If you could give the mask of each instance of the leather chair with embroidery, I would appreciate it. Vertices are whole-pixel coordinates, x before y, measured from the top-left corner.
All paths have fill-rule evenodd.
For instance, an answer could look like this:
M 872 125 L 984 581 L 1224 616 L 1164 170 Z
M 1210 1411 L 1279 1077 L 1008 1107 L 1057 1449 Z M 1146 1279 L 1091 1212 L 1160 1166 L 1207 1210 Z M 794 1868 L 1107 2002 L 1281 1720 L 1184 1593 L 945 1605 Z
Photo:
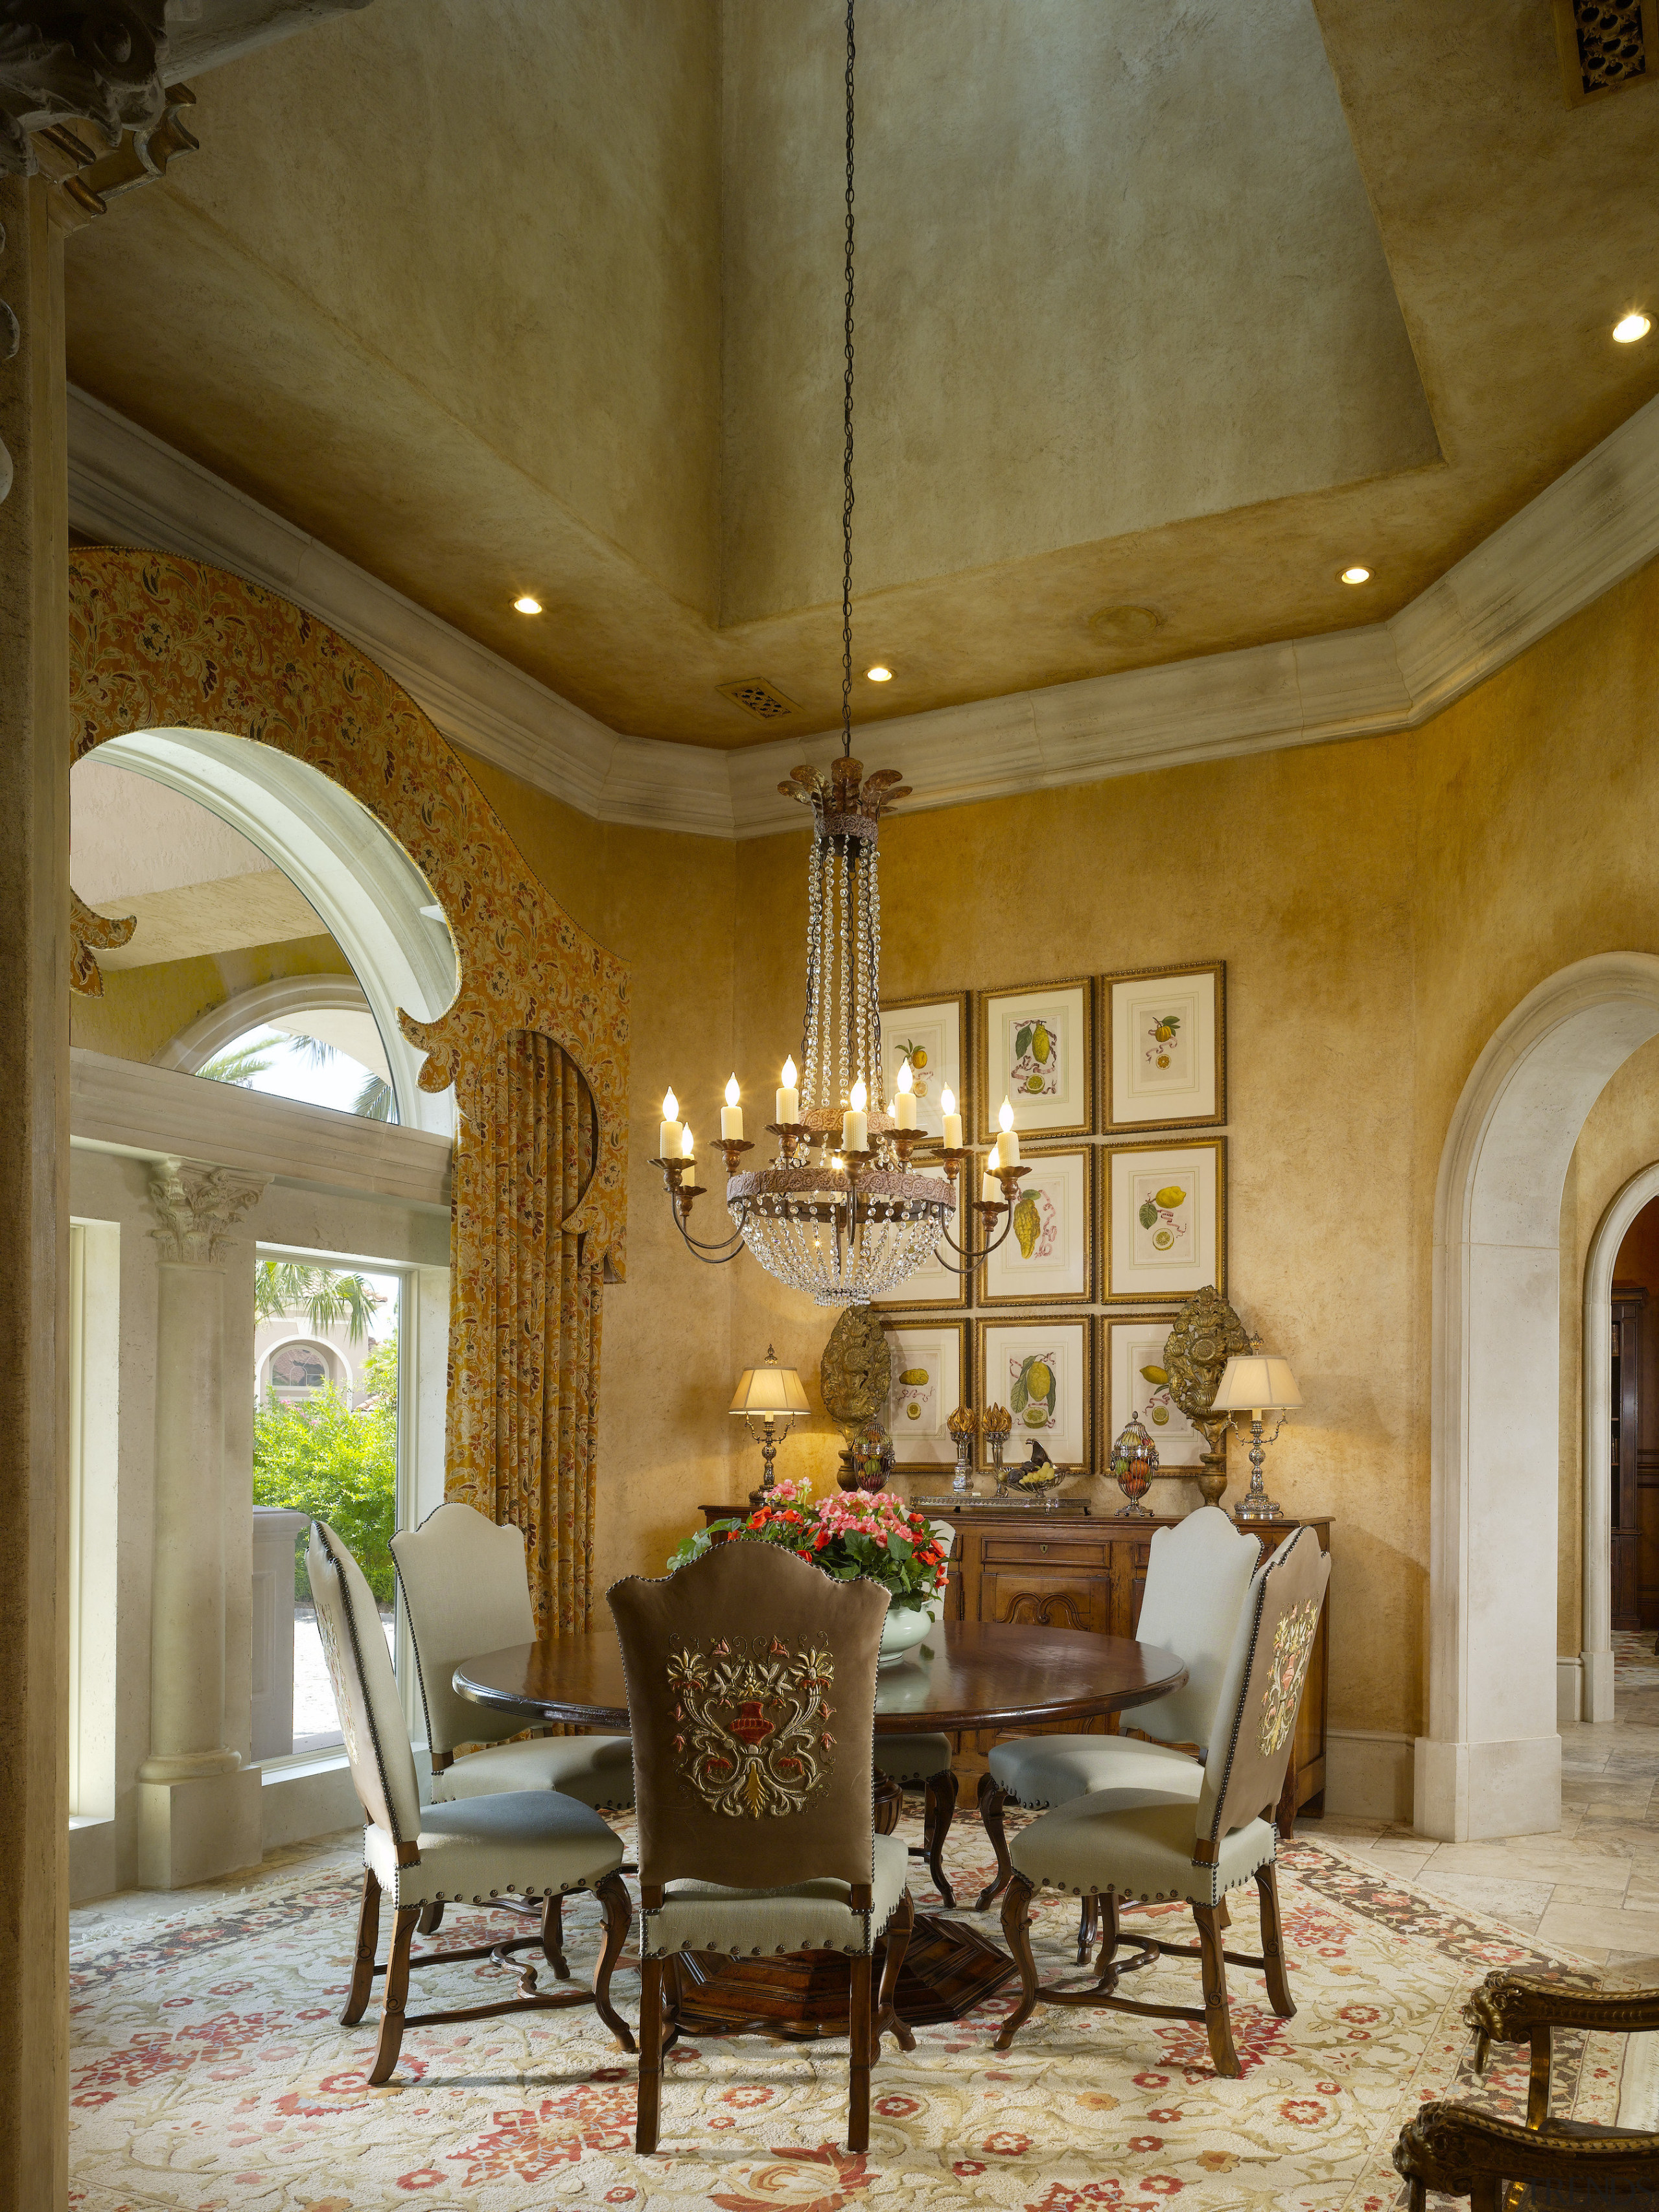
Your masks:
M 959 1785 L 953 1765 L 953 1748 L 950 1736 L 942 1732 L 897 1735 L 884 1732 L 875 1736 L 874 1769 L 905 1794 L 921 1793 L 923 1799 L 923 1844 L 909 1849 L 909 1856 L 925 1859 L 938 1892 L 946 1908 L 954 1908 L 957 1899 L 943 1867 L 942 1854 L 954 1816 Z M 929 1524 L 948 1557 L 956 1540 L 956 1530 L 948 1522 L 936 1521 Z M 929 1608 L 935 1624 L 942 1619 L 947 1599 L 942 1594 Z
M 340 2021 L 349 2027 L 362 2018 L 376 1974 L 385 1975 L 379 2047 L 368 2079 L 376 2086 L 391 2077 L 405 2027 L 592 2003 L 624 2051 L 635 2048 L 631 2033 L 610 2003 L 609 1986 L 632 1919 L 628 1893 L 618 1871 L 622 1843 L 596 1810 L 550 1790 L 502 1793 L 422 1808 L 402 1703 L 373 1593 L 352 1554 L 326 1522 L 313 1522 L 307 1555 L 312 1593 L 355 1788 L 366 1814 L 364 1888 L 351 1985 Z M 569 1975 L 558 1936 L 557 1905 L 565 1892 L 589 1888 L 601 1905 L 605 1936 L 592 1990 L 572 1989 L 404 2016 L 410 1968 L 477 1960 L 539 1947 L 556 1977 Z M 453 1900 L 490 1905 L 504 1893 L 544 1901 L 542 1933 L 410 1957 L 417 1923 L 432 1906 Z M 375 1963 L 381 1895 L 390 1896 L 395 1920 L 385 1969 Z M 523 1969 L 520 1985 L 534 1990 L 534 1969 Z
M 1260 1556 L 1259 1540 L 1239 1531 L 1226 1513 L 1207 1505 L 1152 1534 L 1136 1638 L 1177 1654 L 1188 1667 L 1183 1687 L 1125 1714 L 1122 1723 L 1136 1735 L 1046 1734 L 1004 1741 L 994 1747 L 979 1786 L 979 1810 L 998 1865 L 995 1878 L 980 1895 L 976 1909 L 986 1910 L 1013 1873 L 1002 1818 L 1005 1804 L 1042 1812 L 1100 1790 L 1148 1788 L 1197 1799 L 1219 1689 L 1248 1588 Z M 1097 1923 L 1086 1903 L 1079 1934 L 1079 1962 L 1085 1961 Z
M 914 2040 L 892 2012 L 892 1997 L 914 1917 L 902 1839 L 875 1832 L 872 1754 L 877 1663 L 887 1595 L 869 1582 L 839 1583 L 793 1556 L 759 1544 L 728 1544 L 661 1580 L 627 1577 L 607 1592 L 622 1648 L 635 1759 L 641 1980 L 637 2149 L 648 2154 L 657 2147 L 663 2052 L 678 2032 L 678 2010 L 697 1972 L 691 1954 L 752 1955 L 828 1951 L 849 1954 L 850 2149 L 868 2149 L 870 2070 L 888 2027 L 907 2050 Z M 872 1991 L 872 1953 L 884 1933 L 887 1949 L 879 1993 Z
M 1013 1872 L 1003 1907 L 1002 1929 L 1022 1972 L 1022 1999 L 996 2040 L 1004 2051 L 1037 2002 L 1083 2005 L 1204 2022 L 1215 2071 L 1231 2078 L 1241 2071 L 1232 2038 L 1224 1970 L 1228 1963 L 1263 1971 L 1272 2008 L 1283 2019 L 1294 2014 L 1283 1960 L 1275 1867 L 1278 1836 L 1274 1818 L 1331 1567 L 1313 1530 L 1303 1528 L 1255 1571 L 1239 1617 L 1212 1723 L 1199 1790 L 1140 1788 L 1098 1790 L 1038 1817 L 1012 1838 Z M 1096 1983 L 1089 1989 L 1039 1984 L 1029 1935 L 1033 1893 L 1044 1886 L 1100 1899 L 1103 1924 Z M 1118 1978 L 1164 1954 L 1200 1958 L 1203 2008 L 1152 2006 L 1116 1996 Z M 1196 1947 L 1145 1939 L 1138 1956 L 1118 1960 L 1120 1903 L 1185 1899 L 1192 1907 L 1199 1940 Z M 1227 1893 L 1254 1878 L 1260 1899 L 1262 1954 L 1247 1955 L 1224 1949 Z

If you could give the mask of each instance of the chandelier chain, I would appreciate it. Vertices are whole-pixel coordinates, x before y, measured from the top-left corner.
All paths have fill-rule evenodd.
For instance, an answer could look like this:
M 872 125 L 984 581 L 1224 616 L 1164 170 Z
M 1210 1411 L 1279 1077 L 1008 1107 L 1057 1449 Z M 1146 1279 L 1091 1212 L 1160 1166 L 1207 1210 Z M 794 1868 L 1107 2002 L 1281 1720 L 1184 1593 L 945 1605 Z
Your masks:
M 854 505 L 854 0 L 847 0 L 846 109 L 846 183 L 843 426 L 844 440 L 843 464 L 842 691 L 842 711 L 843 757 L 851 756 L 852 629 L 851 622 L 852 529 Z

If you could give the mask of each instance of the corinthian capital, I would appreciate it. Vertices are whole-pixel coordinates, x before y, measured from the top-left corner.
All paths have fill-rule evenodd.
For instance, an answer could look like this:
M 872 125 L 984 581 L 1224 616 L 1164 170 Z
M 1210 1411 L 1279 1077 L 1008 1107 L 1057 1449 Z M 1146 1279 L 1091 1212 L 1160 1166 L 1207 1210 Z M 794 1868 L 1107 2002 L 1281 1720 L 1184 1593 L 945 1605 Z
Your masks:
M 258 1200 L 271 1178 L 243 1175 L 226 1169 L 191 1165 L 175 1158 L 161 1162 L 149 1184 L 149 1198 L 161 1226 L 150 1232 L 161 1246 L 162 1260 L 209 1266 L 216 1259 L 219 1246 L 229 1231 Z

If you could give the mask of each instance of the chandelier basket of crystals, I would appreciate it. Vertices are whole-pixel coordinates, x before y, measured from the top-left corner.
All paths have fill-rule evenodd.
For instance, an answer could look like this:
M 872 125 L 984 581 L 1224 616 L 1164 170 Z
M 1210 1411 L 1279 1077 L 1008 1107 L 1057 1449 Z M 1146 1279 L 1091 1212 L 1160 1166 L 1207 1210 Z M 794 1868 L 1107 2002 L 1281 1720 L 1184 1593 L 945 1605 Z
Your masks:
M 847 6 L 842 644 L 842 753 L 825 775 L 802 765 L 778 789 L 812 811 L 802 1066 L 786 1060 L 769 1133 L 778 1143 L 771 1165 L 745 1170 L 742 1097 L 733 1074 L 720 1121 L 730 1232 L 709 1241 L 691 1235 L 690 1215 L 706 1189 L 696 1182 L 696 1143 L 672 1090 L 665 1095 L 657 1158 L 682 1238 L 696 1256 L 718 1265 L 748 1249 L 771 1275 L 828 1306 L 861 1304 L 891 1291 L 927 1262 L 965 1274 L 1007 1238 L 1023 1167 L 1006 1100 L 999 1139 L 969 1215 L 981 1225 L 959 1242 L 952 1233 L 959 1178 L 973 1160 L 949 1091 L 942 1093 L 943 1143 L 921 1133 L 908 1062 L 901 1070 L 891 1112 L 884 1095 L 879 1011 L 881 938 L 878 836 L 884 811 L 910 794 L 896 769 L 866 773 L 852 752 L 852 625 L 854 39 L 853 0 Z M 928 1171 L 911 1165 L 920 1146 Z

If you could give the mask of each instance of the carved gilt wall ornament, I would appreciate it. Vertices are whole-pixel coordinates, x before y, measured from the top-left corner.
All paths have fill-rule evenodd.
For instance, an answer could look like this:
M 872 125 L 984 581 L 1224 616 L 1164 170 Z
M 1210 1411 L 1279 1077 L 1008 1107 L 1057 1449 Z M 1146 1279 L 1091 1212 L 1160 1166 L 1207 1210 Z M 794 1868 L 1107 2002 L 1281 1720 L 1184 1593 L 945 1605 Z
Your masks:
M 188 1164 L 174 1158 L 161 1162 L 149 1188 L 149 1200 L 161 1224 L 150 1233 L 160 1246 L 163 1261 L 211 1266 L 216 1261 L 219 1248 L 231 1229 L 257 1202 L 272 1178 Z
M 868 1306 L 849 1306 L 843 1309 L 827 1342 L 821 1359 L 821 1389 L 827 1412 L 845 1431 L 876 1424 L 884 1431 L 890 1389 L 891 1355 L 888 1338 L 878 1320 Z
M 828 1725 L 833 1710 L 827 1696 L 835 1674 L 832 1654 L 815 1648 L 798 1654 L 777 1638 L 720 1638 L 707 1648 L 686 1646 L 671 1654 L 667 1668 L 678 1726 L 672 1742 L 678 1772 L 712 1812 L 731 1818 L 775 1817 L 799 1813 L 829 1778 L 835 1741 Z
M 1249 1352 L 1252 1340 L 1232 1307 L 1208 1285 L 1191 1297 L 1179 1310 L 1165 1344 L 1164 1360 L 1171 1399 L 1203 1437 L 1207 1446 L 1198 1481 L 1206 1504 L 1218 1503 L 1226 1486 L 1224 1439 L 1228 1428 L 1227 1418 L 1210 1412 L 1228 1358 Z
M 599 1127 L 593 1175 L 561 1226 L 622 1276 L 625 1267 L 629 971 L 556 905 L 455 752 L 404 690 L 336 632 L 264 588 L 182 556 L 110 548 L 74 550 L 70 561 L 71 730 L 77 760 L 108 738 L 149 729 L 204 729 L 248 738 L 309 763 L 360 801 L 404 848 L 441 903 L 454 942 L 459 981 L 454 1004 L 431 1023 L 398 1016 L 404 1036 L 427 1052 L 420 1087 L 435 1092 L 456 1084 L 458 1112 L 475 1128 L 488 1125 L 487 1089 L 498 1050 L 514 1030 L 541 1032 L 568 1052 L 593 1094 Z M 99 987 L 93 924 L 110 926 L 75 902 L 75 988 L 94 994 Z M 457 1238 L 468 1252 L 494 1253 L 494 1224 L 464 1222 L 458 1160 Z

